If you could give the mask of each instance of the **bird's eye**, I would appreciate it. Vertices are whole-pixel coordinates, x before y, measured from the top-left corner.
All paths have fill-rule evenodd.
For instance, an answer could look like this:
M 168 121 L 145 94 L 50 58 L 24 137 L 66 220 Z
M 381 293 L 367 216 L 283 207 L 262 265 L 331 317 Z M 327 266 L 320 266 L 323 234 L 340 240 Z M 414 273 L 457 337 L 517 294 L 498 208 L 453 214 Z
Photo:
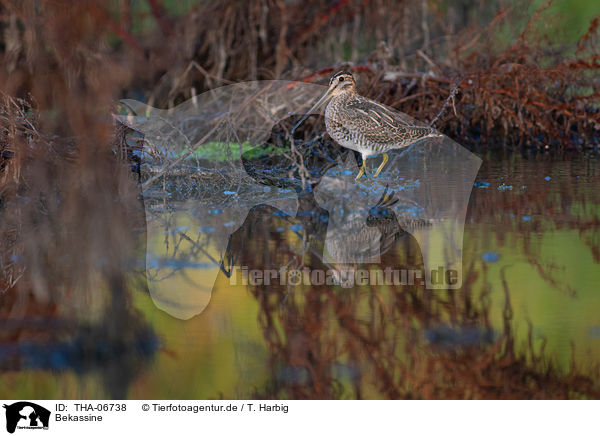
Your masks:
M 339 80 L 339 82 L 343 82 L 344 81 L 344 77 L 340 77 Z

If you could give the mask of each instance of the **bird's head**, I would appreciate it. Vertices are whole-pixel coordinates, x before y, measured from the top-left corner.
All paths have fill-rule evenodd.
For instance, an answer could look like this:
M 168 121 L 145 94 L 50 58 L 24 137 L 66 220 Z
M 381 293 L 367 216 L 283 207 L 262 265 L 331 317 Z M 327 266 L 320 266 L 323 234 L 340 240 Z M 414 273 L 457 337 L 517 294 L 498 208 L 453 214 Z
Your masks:
M 309 112 L 310 113 L 327 101 L 332 97 L 341 95 L 348 92 L 356 92 L 356 83 L 352 74 L 346 71 L 342 71 L 337 73 L 330 79 L 328 90 L 313 107 Z
M 342 71 L 337 73 L 330 79 L 329 86 L 326 93 L 308 110 L 306 114 L 292 129 L 292 133 L 296 130 L 298 126 L 304 122 L 310 114 L 315 112 L 317 108 L 318 108 L 333 97 L 341 95 L 348 92 L 356 92 L 356 84 L 354 78 L 350 72 Z
M 330 80 L 327 95 L 336 96 L 346 92 L 354 92 L 356 89 L 356 83 L 354 78 L 351 73 L 345 71 L 341 71 L 332 76 Z

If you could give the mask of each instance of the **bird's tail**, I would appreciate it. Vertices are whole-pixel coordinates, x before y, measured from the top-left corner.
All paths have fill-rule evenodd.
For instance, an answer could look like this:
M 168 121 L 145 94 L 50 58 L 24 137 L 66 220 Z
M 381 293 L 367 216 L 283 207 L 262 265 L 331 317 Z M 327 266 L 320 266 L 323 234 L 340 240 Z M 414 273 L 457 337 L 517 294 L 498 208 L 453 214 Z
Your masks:
M 418 140 L 431 137 L 439 137 L 444 136 L 432 127 L 415 127 L 409 130 L 413 140 Z

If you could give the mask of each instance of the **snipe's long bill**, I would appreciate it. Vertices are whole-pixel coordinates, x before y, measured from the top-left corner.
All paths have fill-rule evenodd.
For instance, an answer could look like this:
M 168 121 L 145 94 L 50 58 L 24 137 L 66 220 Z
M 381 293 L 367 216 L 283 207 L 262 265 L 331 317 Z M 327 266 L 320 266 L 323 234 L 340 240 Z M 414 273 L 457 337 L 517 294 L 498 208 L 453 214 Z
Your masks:
M 328 90 L 307 113 L 292 129 L 292 134 L 307 117 L 329 100 L 325 112 L 325 123 L 328 134 L 341 146 L 361 153 L 362 159 L 362 166 L 355 180 L 360 179 L 366 172 L 366 159 L 371 156 L 382 154 L 384 159 L 373 176 L 378 176 L 388 160 L 387 151 L 406 147 L 424 138 L 444 136 L 432 128 L 415 125 L 413 119 L 399 112 L 393 111 L 383 105 L 357 94 L 355 79 L 351 73 L 343 71 L 334 75 L 330 80 Z

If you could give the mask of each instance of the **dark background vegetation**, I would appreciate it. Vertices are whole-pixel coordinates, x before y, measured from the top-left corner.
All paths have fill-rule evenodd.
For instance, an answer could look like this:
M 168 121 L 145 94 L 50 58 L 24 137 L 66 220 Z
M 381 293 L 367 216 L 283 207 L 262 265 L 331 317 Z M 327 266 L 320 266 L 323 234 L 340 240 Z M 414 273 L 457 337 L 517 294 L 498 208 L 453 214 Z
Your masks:
M 357 73 L 362 92 L 426 121 L 432 119 L 457 81 L 460 87 L 452 109 L 439 120 L 438 127 L 456 140 L 472 144 L 578 149 L 598 144 L 597 114 L 598 82 L 597 24 L 593 2 L 525 3 L 502 1 L 325 1 L 171 2 L 125 0 L 69 2 L 55 1 L 3 2 L 1 84 L 6 95 L 35 100 L 36 110 L 52 112 L 49 128 L 64 134 L 76 134 L 77 127 L 68 125 L 70 107 L 80 117 L 91 116 L 96 122 L 119 97 L 137 98 L 158 107 L 170 107 L 212 87 L 244 80 L 271 79 L 299 79 L 325 83 L 331 73 L 345 67 Z M 83 123 L 87 132 L 95 124 Z
M 325 84 L 331 74 L 345 68 L 356 74 L 361 93 L 427 122 L 436 119 L 436 128 L 473 151 L 583 153 L 596 150 L 600 141 L 599 22 L 595 2 L 524 3 L 509 1 L 459 0 L 316 0 L 306 1 L 262 0 L 237 1 L 83 0 L 0 0 L 0 319 L 63 316 L 65 304 L 79 314 L 97 300 L 107 300 L 103 310 L 114 320 L 101 335 L 109 343 L 128 341 L 121 333 L 137 329 L 129 309 L 127 264 L 138 249 L 130 230 L 146 225 L 139 213 L 139 192 L 122 148 L 118 130 L 111 115 L 119 98 L 136 98 L 156 107 L 169 108 L 211 88 L 245 80 L 277 79 L 302 80 Z M 477 391 L 477 397 L 502 397 L 501 385 L 511 379 L 512 397 L 570 397 L 574 388 L 578 395 L 598 397 L 598 387 L 574 370 L 564 377 L 538 359 L 515 356 L 508 324 L 508 337 L 481 356 L 483 368 L 489 368 L 488 379 L 497 389 Z M 456 361 L 461 373 L 468 373 L 473 358 L 467 353 L 458 358 L 431 361 L 431 370 L 457 374 L 449 362 Z M 2 331 L 1 342 L 49 337 L 50 331 L 14 329 Z M 415 396 L 470 396 L 429 384 L 421 390 L 409 385 Z M 388 374 L 387 361 L 373 363 L 380 374 Z M 531 381 L 531 390 L 518 386 L 525 375 Z M 462 305 L 471 306 L 471 297 L 463 295 Z M 88 289 L 109 289 L 106 293 L 89 293 Z M 357 335 L 354 347 L 366 346 Z M 402 294 L 410 306 L 413 294 Z M 132 371 L 138 363 L 131 361 L 126 368 Z M 400 396 L 401 386 L 389 395 Z M 543 385 L 556 387 L 540 392 Z

